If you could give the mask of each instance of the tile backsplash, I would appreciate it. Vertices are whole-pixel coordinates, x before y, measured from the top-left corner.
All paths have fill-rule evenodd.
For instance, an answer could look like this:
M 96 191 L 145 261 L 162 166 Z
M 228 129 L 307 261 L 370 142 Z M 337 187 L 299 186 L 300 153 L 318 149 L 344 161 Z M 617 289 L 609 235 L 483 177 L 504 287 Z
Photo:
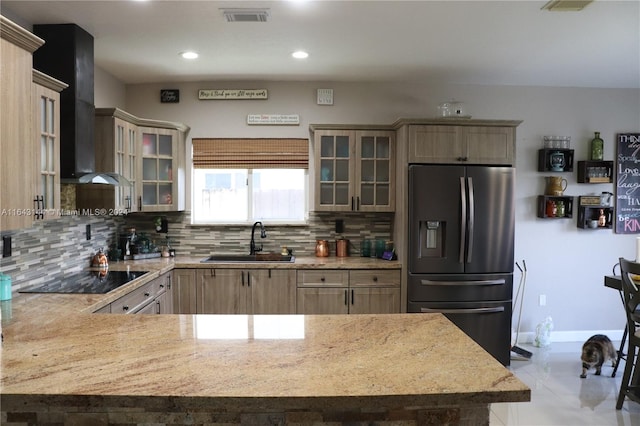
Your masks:
M 118 235 L 130 227 L 135 227 L 137 234 L 144 233 L 158 246 L 165 245 L 167 236 L 177 255 L 204 257 L 212 253 L 248 253 L 251 234 L 251 225 L 208 226 L 202 225 L 190 225 L 190 212 L 170 212 L 166 213 L 137 213 L 122 217 L 98 216 L 65 216 L 58 219 L 38 222 L 30 228 L 1 233 L 12 237 L 12 256 L 0 259 L 0 272 L 11 275 L 14 291 L 28 285 L 37 284 L 55 279 L 66 272 L 79 270 L 89 266 L 91 258 L 100 246 L 106 249 L 116 244 Z M 264 252 L 280 252 L 283 245 L 293 250 L 293 254 L 299 256 L 313 256 L 315 252 L 315 241 L 321 239 L 330 240 L 331 256 L 335 255 L 335 239 L 343 237 L 350 240 L 351 256 L 359 256 L 360 240 L 364 238 L 391 240 L 393 219 L 393 213 L 318 213 L 312 212 L 307 225 L 270 225 L 266 221 L 267 238 L 261 240 L 256 232 L 257 244 L 263 244 Z M 168 234 L 156 233 L 154 222 L 158 216 L 168 219 Z M 344 230 L 340 235 L 335 232 L 335 222 L 338 218 L 344 221 Z M 87 224 L 91 225 L 91 240 L 86 241 L 85 230 Z

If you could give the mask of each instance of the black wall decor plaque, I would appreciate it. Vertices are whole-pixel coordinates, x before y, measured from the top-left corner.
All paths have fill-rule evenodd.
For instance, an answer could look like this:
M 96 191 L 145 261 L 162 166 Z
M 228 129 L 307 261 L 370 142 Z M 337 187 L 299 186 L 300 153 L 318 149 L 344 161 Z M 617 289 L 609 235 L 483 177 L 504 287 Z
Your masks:
M 640 133 L 624 133 L 617 135 L 616 180 L 616 222 L 615 229 L 616 233 L 625 234 L 636 234 L 640 233 Z
M 161 103 L 179 103 L 179 90 L 177 89 L 162 89 L 160 92 L 160 99 Z

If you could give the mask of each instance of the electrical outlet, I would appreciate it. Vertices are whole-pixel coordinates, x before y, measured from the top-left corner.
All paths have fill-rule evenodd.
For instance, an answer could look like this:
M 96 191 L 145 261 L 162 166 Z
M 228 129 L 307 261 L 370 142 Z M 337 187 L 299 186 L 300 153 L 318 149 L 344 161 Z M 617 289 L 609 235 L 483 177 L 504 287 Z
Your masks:
M 546 306 L 546 295 L 542 294 L 539 297 L 539 306 Z
M 343 233 L 344 231 L 344 220 L 342 219 L 336 219 L 335 222 L 335 232 L 339 234 Z

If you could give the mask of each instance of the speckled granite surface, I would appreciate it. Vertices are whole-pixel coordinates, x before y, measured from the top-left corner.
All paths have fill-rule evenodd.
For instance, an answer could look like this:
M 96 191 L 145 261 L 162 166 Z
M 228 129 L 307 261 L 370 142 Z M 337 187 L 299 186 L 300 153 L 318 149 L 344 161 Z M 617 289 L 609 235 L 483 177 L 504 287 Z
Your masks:
M 529 401 L 531 390 L 440 314 L 348 315 L 323 316 L 101 315 L 87 313 L 93 306 L 118 297 L 130 289 L 117 289 L 108 295 L 15 295 L 13 301 L 3 303 L 3 343 L 0 353 L 2 408 L 3 421 L 44 411 L 43 406 L 55 406 L 63 413 L 105 406 L 114 413 L 124 407 L 134 411 L 150 410 L 178 413 L 193 412 L 278 413 L 286 418 L 288 412 L 386 411 L 386 419 L 394 412 L 412 407 L 414 422 L 427 407 L 435 407 L 442 416 L 453 406 L 458 418 L 465 411 L 488 413 L 483 407 L 492 402 Z M 129 285 L 137 286 L 176 266 L 197 267 L 192 259 L 159 259 L 134 265 L 112 264 L 111 268 L 143 268 L 154 272 Z M 320 419 L 309 414 L 320 424 L 333 415 L 320 415 Z M 225 418 L 231 423 L 243 423 L 239 413 L 234 419 Z

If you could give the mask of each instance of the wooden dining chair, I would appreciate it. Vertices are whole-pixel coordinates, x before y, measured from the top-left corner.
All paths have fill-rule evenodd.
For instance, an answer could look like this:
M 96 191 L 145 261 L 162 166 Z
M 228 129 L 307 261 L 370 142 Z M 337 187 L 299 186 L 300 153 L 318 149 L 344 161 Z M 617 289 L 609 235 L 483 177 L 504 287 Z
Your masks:
M 624 402 L 625 398 L 640 403 L 640 363 L 638 360 L 640 343 L 640 264 L 620 257 L 620 270 L 622 281 L 623 298 L 628 330 L 628 348 L 625 367 L 622 379 L 619 395 L 617 400 L 616 409 L 621 409 Z

